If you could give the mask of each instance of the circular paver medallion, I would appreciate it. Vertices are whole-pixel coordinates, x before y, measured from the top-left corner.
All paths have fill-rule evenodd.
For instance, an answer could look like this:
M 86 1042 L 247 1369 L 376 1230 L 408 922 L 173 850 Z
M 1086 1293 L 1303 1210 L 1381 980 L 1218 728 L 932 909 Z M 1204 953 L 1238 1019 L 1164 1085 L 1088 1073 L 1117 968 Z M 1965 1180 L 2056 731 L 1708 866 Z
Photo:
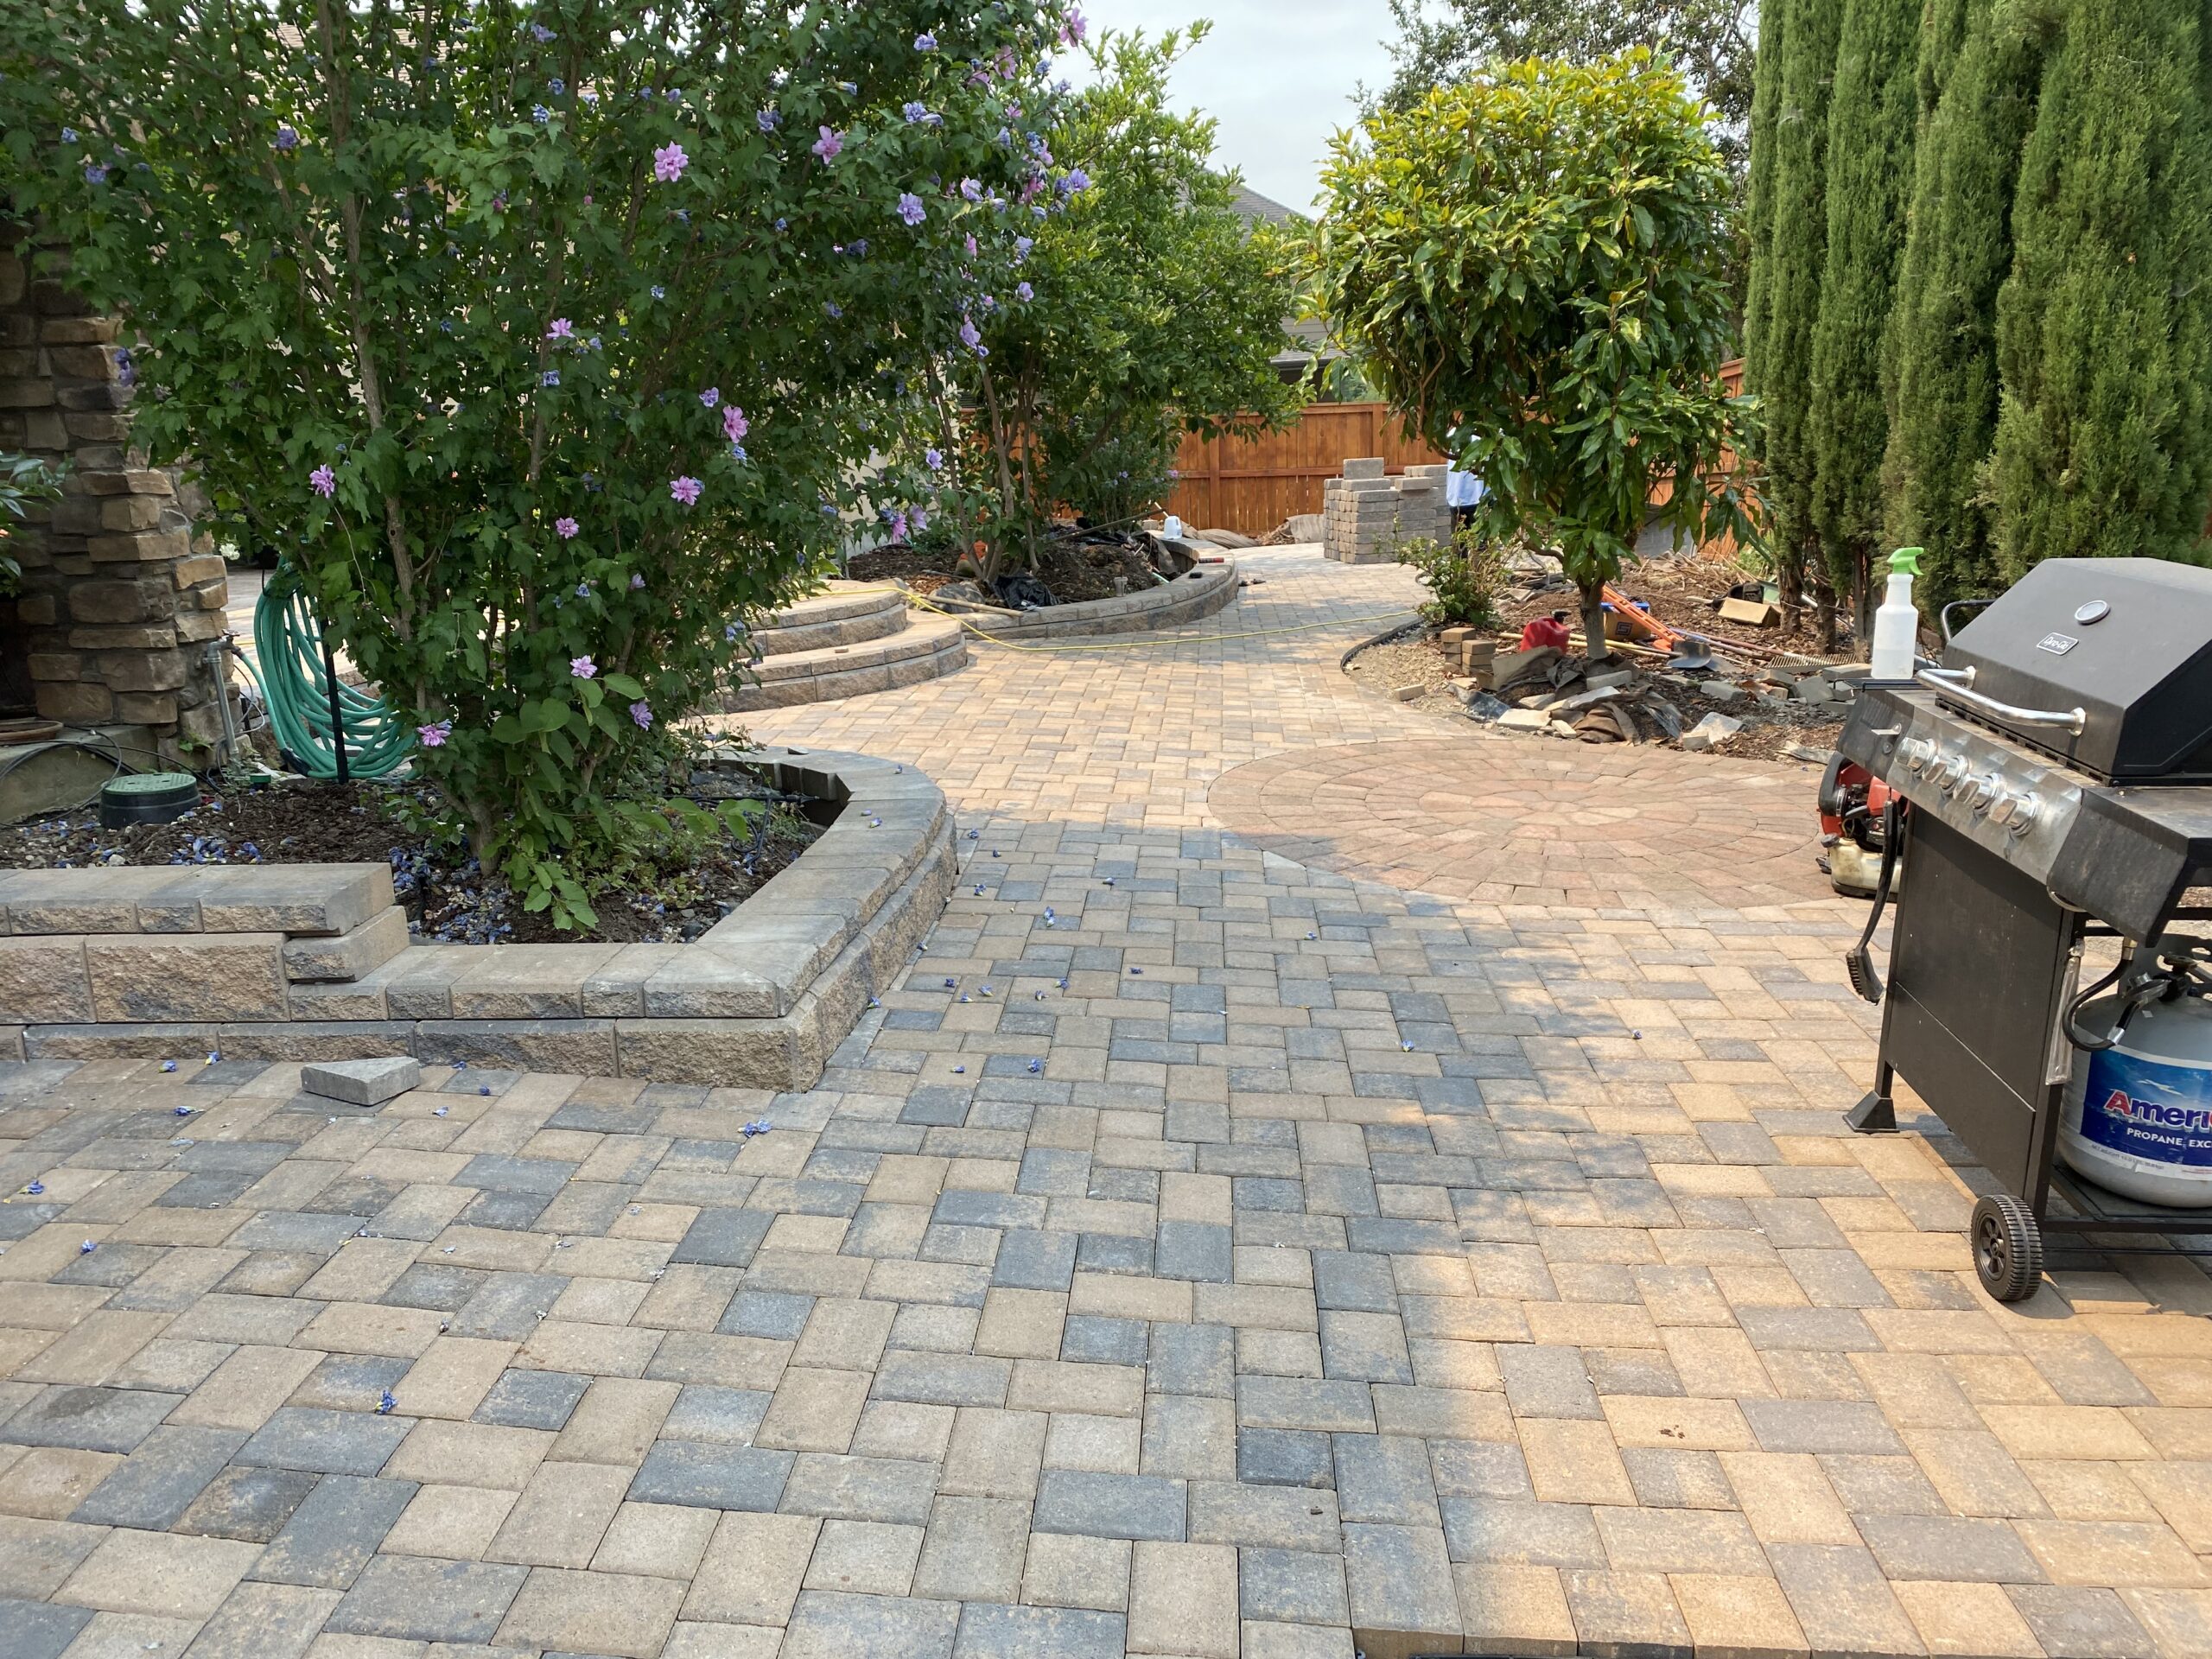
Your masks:
M 1306 865 L 1449 898 L 1489 902 L 1615 908 L 1795 904 L 1830 895 L 1817 864 L 1816 779 L 1806 771 L 1655 748 L 1526 739 L 1471 737 L 1309 748 L 1250 762 L 1225 772 L 1211 787 L 1207 804 L 1223 826 L 1250 842 Z

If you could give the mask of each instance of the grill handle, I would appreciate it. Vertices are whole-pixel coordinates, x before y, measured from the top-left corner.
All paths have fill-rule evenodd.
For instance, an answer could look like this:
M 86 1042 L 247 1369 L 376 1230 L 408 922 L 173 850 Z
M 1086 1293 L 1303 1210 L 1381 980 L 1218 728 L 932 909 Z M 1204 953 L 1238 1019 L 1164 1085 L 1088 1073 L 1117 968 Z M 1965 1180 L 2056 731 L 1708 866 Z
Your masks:
M 2087 713 L 2081 706 L 2066 711 L 2038 710 L 2005 703 L 1972 689 L 1975 670 L 1972 667 L 1958 670 L 1931 668 L 1917 670 L 1915 678 L 1947 696 L 1955 697 L 1984 713 L 2018 724 L 2063 728 L 2079 736 L 2086 728 Z

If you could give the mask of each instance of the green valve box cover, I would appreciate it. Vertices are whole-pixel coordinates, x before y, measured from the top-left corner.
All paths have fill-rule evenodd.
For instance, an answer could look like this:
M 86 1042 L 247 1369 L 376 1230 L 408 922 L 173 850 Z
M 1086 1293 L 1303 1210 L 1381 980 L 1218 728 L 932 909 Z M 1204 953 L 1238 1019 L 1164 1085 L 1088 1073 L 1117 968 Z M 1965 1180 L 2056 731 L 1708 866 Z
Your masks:
M 190 772 L 150 772 L 120 776 L 103 786 L 99 801 L 99 817 L 102 826 L 113 829 L 136 823 L 164 823 L 175 820 L 198 805 L 200 795 L 199 779 Z

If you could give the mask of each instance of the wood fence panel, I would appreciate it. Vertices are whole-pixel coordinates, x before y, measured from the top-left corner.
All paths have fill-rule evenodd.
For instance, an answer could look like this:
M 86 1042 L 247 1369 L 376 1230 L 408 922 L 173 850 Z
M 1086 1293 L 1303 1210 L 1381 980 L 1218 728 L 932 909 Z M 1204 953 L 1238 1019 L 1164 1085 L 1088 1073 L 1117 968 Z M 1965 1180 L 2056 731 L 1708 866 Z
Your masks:
M 1164 506 L 1194 529 L 1223 528 L 1253 536 L 1265 535 L 1294 515 L 1320 512 L 1325 480 L 1340 475 L 1345 460 L 1381 455 L 1391 474 L 1446 459 L 1408 433 L 1386 405 L 1379 403 L 1312 404 L 1284 430 L 1247 439 L 1184 439 L 1178 461 L 1179 480 Z M 1739 359 L 1723 366 L 1722 378 L 1731 394 L 1741 391 L 1742 365 Z M 1723 457 L 1721 467 L 1732 466 L 1732 457 Z

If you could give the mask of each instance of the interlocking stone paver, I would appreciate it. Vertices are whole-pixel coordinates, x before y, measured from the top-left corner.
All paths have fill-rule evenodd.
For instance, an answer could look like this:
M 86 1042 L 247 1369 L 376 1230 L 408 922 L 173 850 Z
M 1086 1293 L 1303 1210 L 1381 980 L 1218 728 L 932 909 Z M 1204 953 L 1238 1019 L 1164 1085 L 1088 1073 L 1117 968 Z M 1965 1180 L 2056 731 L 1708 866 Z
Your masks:
M 2212 1649 L 2210 1284 L 2172 1258 L 2066 1259 L 2025 1313 L 1980 1298 L 1961 1233 L 1980 1176 L 1928 1116 L 1881 1140 L 1847 1135 L 1880 1017 L 1851 995 L 1836 958 L 1865 912 L 1829 895 L 1812 861 L 1808 772 L 1491 734 L 1360 693 L 1336 658 L 1417 594 L 1405 569 L 1338 568 L 1294 549 L 1243 556 L 1261 582 L 1215 620 L 1125 651 L 977 652 L 960 677 L 752 719 L 766 740 L 866 750 L 929 772 L 957 809 L 963 878 L 932 934 L 803 1096 L 434 1067 L 428 1089 L 334 1124 L 288 1066 L 226 1061 L 180 1084 L 148 1059 L 0 1066 L 0 1594 L 37 1611 L 0 1623 L 5 1652 L 415 1659 L 437 1649 L 714 1659 L 1135 1652 L 1315 1659 L 1452 1652 L 1796 1659 L 1815 1653 L 2196 1659 Z M 174 1144 L 173 1107 L 188 1091 L 205 1128 Z

